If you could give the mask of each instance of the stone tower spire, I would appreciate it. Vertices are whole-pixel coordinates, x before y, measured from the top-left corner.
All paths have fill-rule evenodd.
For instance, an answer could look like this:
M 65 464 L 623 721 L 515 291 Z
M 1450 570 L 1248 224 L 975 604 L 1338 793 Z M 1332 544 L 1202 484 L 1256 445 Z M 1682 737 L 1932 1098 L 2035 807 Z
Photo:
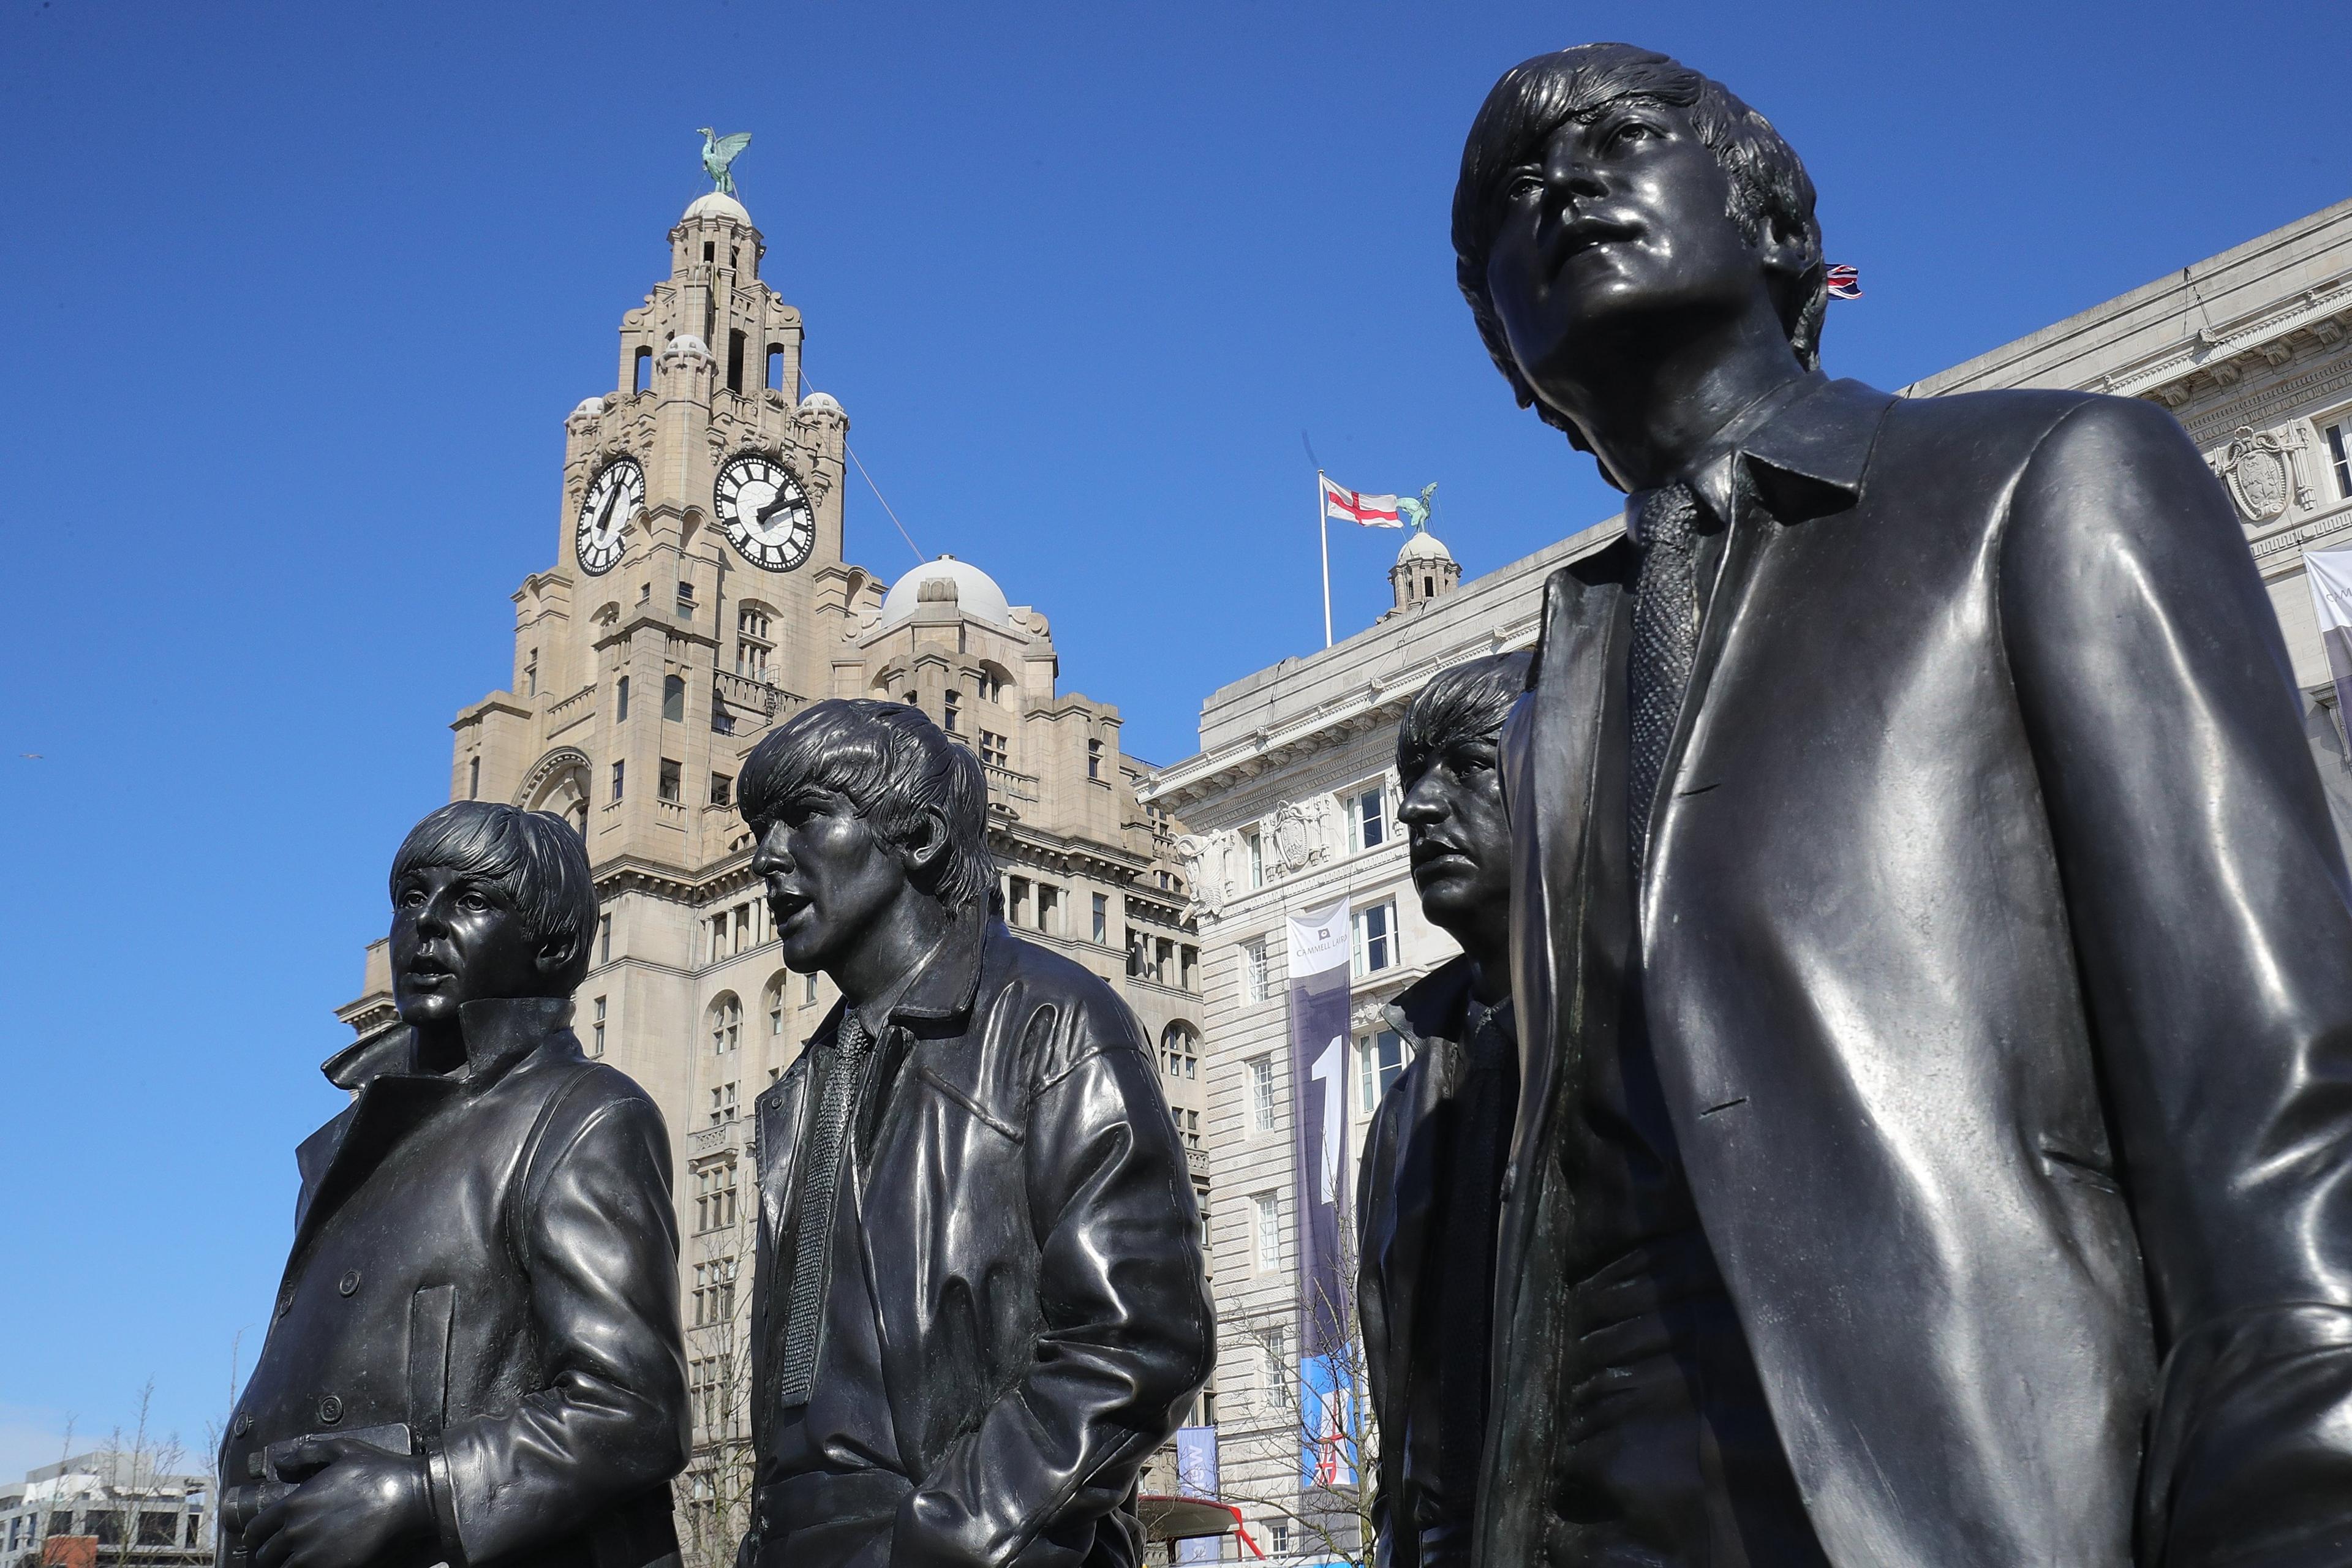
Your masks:
M 1383 615 L 1382 619 L 1411 610 L 1454 591 L 1461 579 L 1461 568 L 1442 542 L 1423 529 L 1415 529 L 1404 542 L 1389 574 L 1394 596 L 1393 607 Z

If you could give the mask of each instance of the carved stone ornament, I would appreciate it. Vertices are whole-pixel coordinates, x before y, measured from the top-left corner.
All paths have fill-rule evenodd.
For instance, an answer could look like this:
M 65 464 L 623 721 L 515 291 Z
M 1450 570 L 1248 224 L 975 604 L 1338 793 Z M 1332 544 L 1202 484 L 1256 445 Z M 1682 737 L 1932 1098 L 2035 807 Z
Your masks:
M 1176 837 L 1174 847 L 1191 897 L 1188 916 L 1215 919 L 1220 913 L 1227 893 L 1224 873 L 1224 847 L 1220 837 L 1184 835 Z
M 2286 448 L 2275 435 L 2242 426 L 2231 439 L 2219 468 L 2234 501 L 2249 521 L 2259 524 L 2273 521 L 2284 512 L 2292 496 L 2293 488 Z
M 1285 803 L 1275 815 L 1270 836 L 1277 859 L 1285 872 L 1296 872 L 1320 858 L 1321 848 L 1306 813 L 1297 805 Z

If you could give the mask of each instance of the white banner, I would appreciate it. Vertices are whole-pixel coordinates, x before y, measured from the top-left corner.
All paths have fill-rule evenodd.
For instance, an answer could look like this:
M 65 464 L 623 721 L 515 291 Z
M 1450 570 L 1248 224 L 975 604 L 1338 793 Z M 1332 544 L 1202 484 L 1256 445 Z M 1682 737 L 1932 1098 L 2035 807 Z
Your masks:
M 2314 604 L 2316 623 L 2336 693 L 2336 720 L 2339 731 L 2347 735 L 2347 755 L 2352 756 L 2352 550 L 2304 551 L 2303 558 Z

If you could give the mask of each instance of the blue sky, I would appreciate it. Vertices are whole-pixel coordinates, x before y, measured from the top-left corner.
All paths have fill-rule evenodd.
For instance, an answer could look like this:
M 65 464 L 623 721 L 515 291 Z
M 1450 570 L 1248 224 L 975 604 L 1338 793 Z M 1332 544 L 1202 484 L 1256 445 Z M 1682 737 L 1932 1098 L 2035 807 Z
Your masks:
M 1783 128 L 1816 174 L 1831 257 L 1860 267 L 1866 298 L 1832 308 L 1828 368 L 1891 386 L 1972 355 L 2352 194 L 2333 61 L 2352 54 L 2352 10 L 2174 5 L 204 5 L 0 0 L 0 274 L 16 322 L 0 393 L 0 540 L 8 552 L 0 710 L 0 1477 L 54 1458 L 68 1419 L 87 1437 L 129 1419 L 151 1374 L 161 1418 L 195 1446 L 228 1400 L 234 1336 L 248 1367 L 289 1234 L 295 1142 L 337 1105 L 317 1073 L 384 914 L 382 873 L 403 829 L 446 789 L 449 716 L 504 679 L 513 587 L 554 556 L 562 414 L 612 383 L 617 322 L 663 268 L 665 231 L 700 186 L 694 125 L 752 131 L 742 196 L 770 241 L 765 276 L 806 313 L 808 377 L 845 404 L 854 446 L 922 549 L 971 559 L 1052 618 L 1067 686 L 1122 706 L 1129 751 L 1161 763 L 1190 752 L 1200 700 L 1214 686 L 1321 641 L 1311 480 L 1301 430 L 1343 483 L 1382 490 L 1442 483 L 1434 529 L 1475 575 L 1607 514 L 1612 498 L 1560 438 L 1514 409 L 1454 289 L 1445 215 L 1463 131 L 1493 77 L 1527 54 L 1598 37 L 1648 42 L 1723 77 Z M 1336 615 L 1344 634 L 1382 608 L 1393 533 L 1333 537 Z M 854 477 L 847 501 L 851 556 L 890 574 L 914 560 Z

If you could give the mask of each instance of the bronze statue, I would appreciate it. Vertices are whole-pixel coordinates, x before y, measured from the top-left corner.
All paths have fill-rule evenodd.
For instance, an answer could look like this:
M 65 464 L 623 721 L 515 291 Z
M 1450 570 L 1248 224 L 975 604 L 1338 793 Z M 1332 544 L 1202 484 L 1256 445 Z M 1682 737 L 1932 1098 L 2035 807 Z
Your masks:
M 1143 1551 L 1134 1482 L 1212 1370 L 1213 1330 L 1192 1188 L 1145 1039 L 1108 984 L 1069 960 L 1012 935 L 994 916 L 985 786 L 976 759 L 910 706 L 834 700 L 808 707 L 760 742 L 744 763 L 739 796 L 787 965 L 831 975 L 845 997 L 757 1109 L 761 1190 L 753 1310 L 754 1520 L 738 1557 L 743 1568 L 1131 1568 Z
M 1440 671 L 1414 699 L 1401 724 L 1396 754 L 1412 874 L 1425 918 L 1457 941 L 1463 952 L 1408 988 L 1386 1010 L 1391 1026 L 1412 1046 L 1412 1059 L 1384 1094 L 1369 1131 L 1358 1177 L 1359 1303 L 1369 1387 L 1381 1439 L 1373 1510 L 1381 1568 L 1468 1568 L 1485 1423 L 1499 1189 L 1517 1104 L 1518 1065 L 1509 993 L 1510 837 L 1497 773 L 1499 731 L 1527 682 L 1531 657 L 1523 652 L 1472 659 Z
M 2352 907 L 2272 608 L 2221 489 L 2175 421 L 2150 403 L 2044 390 L 1899 400 L 1817 369 L 1825 274 L 1810 179 L 1779 134 L 1720 85 L 1653 52 L 1597 44 L 1526 61 L 1494 88 L 1468 136 L 1454 212 L 1460 283 L 1510 384 L 1627 491 L 1628 536 L 1553 576 L 1532 689 L 1506 731 L 1503 769 L 1515 842 L 1514 954 L 1524 1089 L 1501 1243 L 1494 1407 L 1477 1547 L 1483 1563 L 2263 1565 L 2344 1562 L 2352 1542 Z
M 598 909 L 582 840 L 560 817 L 467 800 L 434 811 L 407 836 L 391 868 L 394 997 L 405 1029 L 343 1050 L 323 1069 L 353 1102 L 301 1146 L 294 1240 L 267 1341 L 221 1449 L 223 1568 L 386 1568 L 522 1562 L 555 1568 L 649 1568 L 677 1556 L 667 1480 L 684 1467 L 690 1441 L 667 1131 L 651 1099 L 615 1068 L 586 1060 L 568 1026 L 572 992 L 588 968 Z

